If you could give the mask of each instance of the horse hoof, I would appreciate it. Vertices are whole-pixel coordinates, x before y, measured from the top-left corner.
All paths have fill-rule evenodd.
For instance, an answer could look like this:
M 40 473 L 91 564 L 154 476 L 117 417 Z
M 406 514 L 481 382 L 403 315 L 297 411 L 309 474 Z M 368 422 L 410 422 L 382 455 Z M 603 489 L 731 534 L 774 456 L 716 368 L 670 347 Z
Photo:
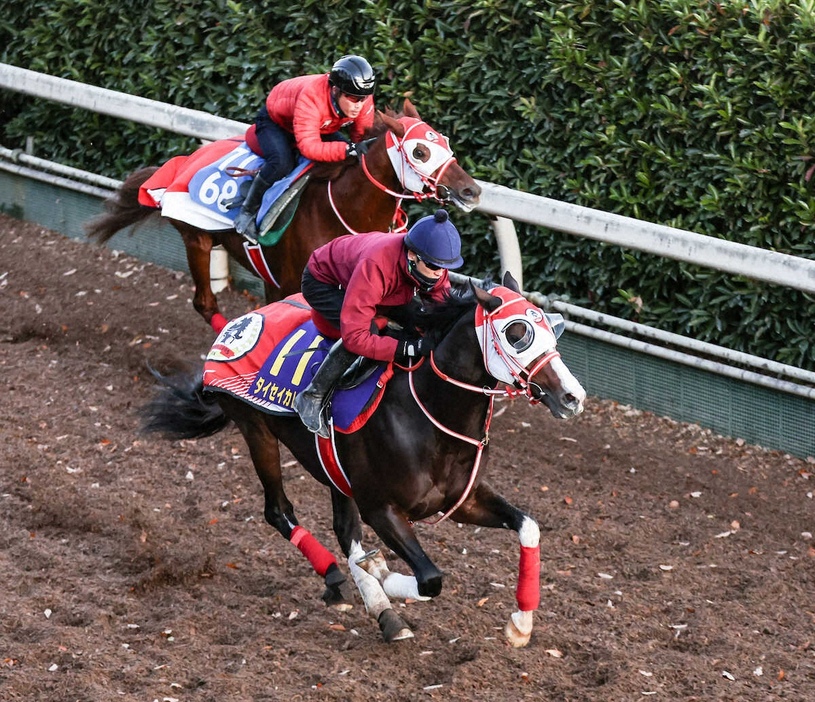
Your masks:
M 407 625 L 391 607 L 383 611 L 379 617 L 379 626 L 386 644 L 415 637 L 413 633 Z
M 332 566 L 325 575 L 325 583 L 326 587 L 321 597 L 325 604 L 334 608 L 339 611 L 349 611 L 353 606 L 352 602 L 353 598 L 352 591 L 348 583 L 344 574 L 336 566 Z
M 441 572 L 437 570 L 435 570 L 434 574 L 421 581 L 418 581 L 418 591 L 421 596 L 427 598 L 432 598 L 436 597 L 441 593 L 443 584 L 443 578 Z
M 511 616 L 504 629 L 505 636 L 512 647 L 517 648 L 525 647 L 530 641 L 532 630 L 532 612 L 517 611 Z
M 321 596 L 321 598 L 325 605 L 333 608 L 340 612 L 350 611 L 353 607 L 351 590 L 345 582 L 339 584 L 327 586 Z

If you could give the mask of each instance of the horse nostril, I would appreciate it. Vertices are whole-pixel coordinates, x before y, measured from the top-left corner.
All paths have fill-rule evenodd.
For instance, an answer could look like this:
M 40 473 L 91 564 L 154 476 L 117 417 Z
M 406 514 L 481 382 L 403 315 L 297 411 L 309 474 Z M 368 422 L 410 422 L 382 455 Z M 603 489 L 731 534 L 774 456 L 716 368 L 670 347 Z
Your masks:
M 469 187 L 465 188 L 462 192 L 463 197 L 468 201 L 471 201 L 480 199 L 481 189 L 479 186 L 475 185 L 474 187 Z

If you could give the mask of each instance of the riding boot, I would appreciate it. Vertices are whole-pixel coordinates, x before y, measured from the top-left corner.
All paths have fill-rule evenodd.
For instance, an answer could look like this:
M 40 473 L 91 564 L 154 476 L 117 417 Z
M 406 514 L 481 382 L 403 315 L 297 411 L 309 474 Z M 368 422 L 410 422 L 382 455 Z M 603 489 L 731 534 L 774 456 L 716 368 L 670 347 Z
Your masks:
M 323 437 L 328 439 L 328 429 L 323 419 L 322 413 L 327 397 L 334 386 L 358 356 L 346 350 L 340 339 L 332 347 L 315 374 L 309 386 L 298 394 L 294 402 L 294 408 L 307 428 Z
M 273 184 L 268 182 L 258 173 L 253 181 L 242 205 L 241 210 L 234 222 L 234 226 L 237 232 L 253 242 L 256 241 L 258 233 L 256 221 L 256 217 L 261 204 L 263 196 L 268 189 Z

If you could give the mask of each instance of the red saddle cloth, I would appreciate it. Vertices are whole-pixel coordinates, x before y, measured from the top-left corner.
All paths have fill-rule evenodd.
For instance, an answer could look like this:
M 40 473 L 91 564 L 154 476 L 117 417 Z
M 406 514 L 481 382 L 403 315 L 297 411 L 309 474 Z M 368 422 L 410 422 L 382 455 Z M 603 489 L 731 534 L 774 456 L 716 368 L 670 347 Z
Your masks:
M 267 412 L 275 414 L 292 414 L 295 395 L 306 388 L 334 341 L 322 335 L 311 320 L 311 310 L 300 293 L 228 322 L 208 352 L 204 368 L 204 385 L 206 390 L 226 392 Z M 378 406 L 385 385 L 393 373 L 391 365 L 379 369 L 354 388 L 336 390 L 332 398 L 331 413 L 334 429 L 341 433 L 351 433 L 362 427 Z
M 215 141 L 200 148 L 190 155 L 182 155 L 171 158 L 158 169 L 140 188 L 138 198 L 139 203 L 145 206 L 157 208 L 161 206 L 153 197 L 150 191 L 186 192 L 190 181 L 200 169 L 216 161 L 231 151 L 244 140 L 241 136 Z

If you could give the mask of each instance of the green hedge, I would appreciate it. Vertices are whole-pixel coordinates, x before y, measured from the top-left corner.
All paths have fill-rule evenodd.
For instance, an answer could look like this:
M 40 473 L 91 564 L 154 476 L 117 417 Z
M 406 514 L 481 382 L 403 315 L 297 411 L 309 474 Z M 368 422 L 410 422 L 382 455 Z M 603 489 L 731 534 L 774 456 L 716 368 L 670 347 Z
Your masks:
M 0 60 L 15 65 L 250 122 L 267 91 L 276 81 L 304 72 L 324 71 L 343 52 L 366 54 L 384 76 L 377 103 L 382 107 L 409 95 L 424 116 L 450 136 L 461 162 L 477 178 L 574 203 L 810 258 L 815 209 L 811 171 L 815 165 L 815 2 L 592 1 L 562 4 L 532 0 L 300 2 L 296 3 L 169 0 L 124 4 L 95 0 L 6 0 L 0 26 Z M 520 230 L 527 288 L 561 295 L 606 312 L 809 369 L 815 368 L 815 297 L 537 228 L 525 226 Z M 16 147 L 33 134 L 40 155 L 116 177 L 194 147 L 193 141 L 136 125 L 4 92 L 0 122 L 2 144 Z M 479 275 L 496 269 L 495 246 L 483 217 L 456 218 L 465 233 L 468 270 Z

